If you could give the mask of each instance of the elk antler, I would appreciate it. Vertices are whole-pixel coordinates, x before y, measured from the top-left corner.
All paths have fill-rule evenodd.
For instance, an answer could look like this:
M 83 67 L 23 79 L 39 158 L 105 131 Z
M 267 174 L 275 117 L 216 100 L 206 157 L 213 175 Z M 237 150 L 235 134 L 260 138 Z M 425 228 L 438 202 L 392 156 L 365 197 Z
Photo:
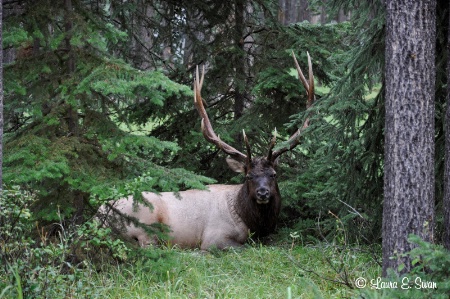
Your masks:
M 272 161 L 276 160 L 274 159 L 273 158 L 273 149 L 276 143 L 276 138 L 277 132 L 276 128 L 275 128 L 272 139 L 271 140 L 269 145 L 269 149 L 268 153 L 267 160 Z
M 306 109 L 308 110 L 313 104 L 315 100 L 314 87 L 314 79 L 311 60 L 309 53 L 307 51 L 308 63 L 308 72 L 309 80 L 306 80 L 300 67 L 293 51 L 292 50 L 292 55 L 295 63 L 299 78 L 299 79 L 305 88 L 306 89 L 307 97 Z M 300 142 L 299 140 L 302 132 L 309 126 L 309 119 L 310 121 L 309 114 L 301 127 L 285 142 L 289 145 L 278 150 L 272 153 L 273 146 L 271 142 L 268 158 L 274 162 L 276 158 L 287 151 L 289 151 L 296 147 Z
M 196 77 L 194 81 L 194 104 L 201 118 L 201 126 L 202 132 L 206 140 L 213 144 L 217 146 L 226 153 L 236 160 L 244 163 L 248 163 L 250 156 L 250 150 L 247 139 L 244 132 L 244 139 L 246 143 L 247 150 L 249 157 L 221 140 L 217 134 L 214 131 L 211 124 L 203 104 L 203 100 L 201 96 L 201 91 L 203 83 L 204 77 L 204 65 L 203 67 L 201 79 L 199 79 L 199 71 L 197 65 L 196 73 Z

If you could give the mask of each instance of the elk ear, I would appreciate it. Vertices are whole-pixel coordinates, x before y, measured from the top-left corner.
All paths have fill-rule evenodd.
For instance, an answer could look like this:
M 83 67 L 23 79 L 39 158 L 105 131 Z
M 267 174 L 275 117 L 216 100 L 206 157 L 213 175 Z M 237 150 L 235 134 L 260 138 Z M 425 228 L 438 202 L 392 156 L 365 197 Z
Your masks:
M 242 163 L 230 157 L 227 157 L 226 160 L 227 163 L 231 170 L 232 170 L 236 172 L 241 173 L 245 172 L 245 165 Z

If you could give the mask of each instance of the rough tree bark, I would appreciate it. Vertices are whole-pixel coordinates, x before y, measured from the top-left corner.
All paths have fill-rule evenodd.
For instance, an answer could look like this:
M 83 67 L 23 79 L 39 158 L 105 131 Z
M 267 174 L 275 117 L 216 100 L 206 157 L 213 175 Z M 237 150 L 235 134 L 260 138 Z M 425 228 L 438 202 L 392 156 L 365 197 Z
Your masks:
M 3 190 L 2 178 L 3 178 L 2 166 L 3 158 L 3 126 L 4 122 L 3 113 L 3 63 L 3 46 L 0 52 L 0 191 Z M 2 45 L 2 28 L 3 8 L 2 1 L 0 1 L 0 45 Z
M 385 169 L 383 217 L 383 273 L 385 277 L 389 268 L 402 273 L 408 272 L 411 268 L 410 260 L 402 254 L 411 250 L 413 246 L 406 240 L 410 234 L 415 234 L 428 241 L 433 241 L 434 211 L 434 111 L 435 69 L 436 0 L 387 0 L 385 76 L 386 80 L 385 162 Z M 400 264 L 404 264 L 403 271 L 398 271 Z
M 445 129 L 445 155 L 444 194 L 443 202 L 444 226 L 444 232 L 443 243 L 446 249 L 450 250 L 450 58 L 450 16 L 449 21 L 447 47 L 447 93 L 446 102 Z

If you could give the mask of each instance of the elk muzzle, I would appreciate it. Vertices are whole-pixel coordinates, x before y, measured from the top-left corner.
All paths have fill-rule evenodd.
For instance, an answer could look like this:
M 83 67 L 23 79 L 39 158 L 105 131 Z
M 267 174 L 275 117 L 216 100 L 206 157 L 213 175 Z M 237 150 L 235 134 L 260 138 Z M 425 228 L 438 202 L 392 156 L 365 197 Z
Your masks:
M 263 186 L 256 188 L 256 202 L 259 204 L 265 204 L 269 203 L 270 196 L 270 192 L 268 188 Z

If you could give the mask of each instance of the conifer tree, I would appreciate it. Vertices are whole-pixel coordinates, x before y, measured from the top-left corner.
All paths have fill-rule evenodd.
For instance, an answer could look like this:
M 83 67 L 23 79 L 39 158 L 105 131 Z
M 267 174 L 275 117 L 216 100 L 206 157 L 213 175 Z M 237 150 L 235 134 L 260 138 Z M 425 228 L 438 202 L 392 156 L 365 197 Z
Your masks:
M 350 49 L 343 56 L 341 67 L 345 69 L 344 75 L 333 83 L 329 94 L 322 99 L 320 111 L 331 112 L 333 123 L 324 122 L 316 129 L 321 133 L 316 135 L 313 130 L 309 136 L 320 137 L 312 143 L 327 144 L 316 149 L 317 155 L 313 156 L 305 173 L 327 173 L 324 183 L 320 185 L 317 191 L 309 192 L 310 198 L 308 203 L 318 209 L 323 206 L 330 208 L 344 219 L 350 230 L 356 229 L 354 236 L 361 237 L 368 242 L 381 241 L 381 226 L 383 193 L 384 160 L 385 87 L 384 66 L 385 24 L 384 1 L 369 1 L 361 0 L 349 1 L 336 0 L 328 2 L 328 9 L 351 11 L 351 25 L 355 30 L 355 35 L 349 34 Z M 444 67 L 447 63 L 445 52 L 447 42 L 449 1 L 439 0 L 437 12 L 436 59 L 436 141 L 436 194 L 437 220 L 442 219 L 442 204 L 444 147 L 443 120 L 446 92 L 443 90 L 447 83 L 447 77 Z M 436 224 L 436 241 L 440 241 L 446 225 L 439 221 Z M 352 206 L 359 214 L 350 212 L 342 201 Z M 311 178 L 312 182 L 320 182 L 320 178 Z
M 3 100 L 4 96 L 3 87 L 3 48 L 0 52 L 0 191 L 3 190 L 3 135 L 3 125 L 4 121 L 3 112 Z M 0 45 L 2 45 L 3 27 L 3 5 L 1 1 L 0 3 Z
M 335 15 L 340 11 L 351 12 L 350 22 L 334 25 L 316 26 L 318 32 L 310 35 L 316 36 L 320 35 L 324 36 L 324 42 L 314 41 L 321 46 L 309 51 L 320 55 L 315 65 L 322 67 L 326 75 L 322 77 L 322 83 L 330 87 L 330 91 L 321 97 L 316 106 L 317 111 L 311 122 L 311 129 L 306 136 L 307 140 L 305 144 L 307 164 L 289 186 L 296 186 L 297 194 L 304 194 L 299 206 L 302 210 L 303 215 L 314 215 L 321 218 L 321 229 L 331 236 L 335 234 L 335 218 L 324 216 L 330 211 L 339 216 L 350 232 L 349 236 L 363 242 L 379 242 L 381 238 L 381 205 L 383 198 L 383 171 L 384 89 L 383 84 L 384 48 L 384 1 L 373 1 L 357 0 L 351 1 L 336 0 L 327 2 L 327 11 L 329 15 Z M 331 27 L 342 30 L 342 35 L 335 36 L 326 34 L 324 29 Z M 343 43 L 335 44 L 329 48 L 329 52 L 324 51 L 324 47 L 336 39 Z M 297 113 L 298 120 L 303 116 Z
M 185 100 L 192 94 L 189 87 L 178 84 L 167 77 L 156 66 L 150 70 L 144 71 L 137 69 L 118 56 L 121 46 L 127 43 L 127 35 L 116 26 L 106 4 L 91 5 L 91 3 L 67 0 L 55 2 L 43 1 L 26 1 L 17 7 L 17 3 L 10 3 L 12 13 L 6 18 L 5 47 L 17 50 L 17 55 L 5 68 L 6 127 L 7 133 L 5 140 L 5 181 L 23 185 L 39 196 L 35 206 L 37 218 L 52 221 L 68 217 L 77 222 L 82 221 L 85 207 L 92 203 L 95 208 L 99 200 L 112 199 L 134 193 L 138 199 L 141 190 L 175 190 L 188 187 L 201 187 L 201 181 L 212 181 L 182 169 L 172 170 L 155 163 L 157 159 L 163 161 L 180 149 L 174 142 L 164 142 L 152 136 L 138 135 L 130 133 L 134 121 L 128 119 L 128 113 L 136 103 L 146 103 L 158 120 L 158 111 L 165 101 Z
M 434 0 L 417 1 L 403 0 L 388 0 L 386 4 L 386 109 L 385 134 L 385 194 L 383 210 L 383 274 L 387 275 L 389 269 L 402 273 L 411 271 L 411 261 L 402 254 L 411 250 L 412 246 L 407 240 L 410 234 L 415 234 L 428 241 L 433 241 L 434 227 L 434 117 L 435 73 L 436 4 Z
M 443 243 L 446 248 L 450 251 L 450 59 L 447 57 L 447 89 L 446 101 L 445 126 L 445 148 L 444 183 L 443 206 L 443 226 L 444 230 L 443 235 Z M 447 56 L 450 57 L 450 23 L 447 31 Z M 450 8 L 447 13 L 450 14 Z M 450 16 L 448 21 L 450 22 Z

